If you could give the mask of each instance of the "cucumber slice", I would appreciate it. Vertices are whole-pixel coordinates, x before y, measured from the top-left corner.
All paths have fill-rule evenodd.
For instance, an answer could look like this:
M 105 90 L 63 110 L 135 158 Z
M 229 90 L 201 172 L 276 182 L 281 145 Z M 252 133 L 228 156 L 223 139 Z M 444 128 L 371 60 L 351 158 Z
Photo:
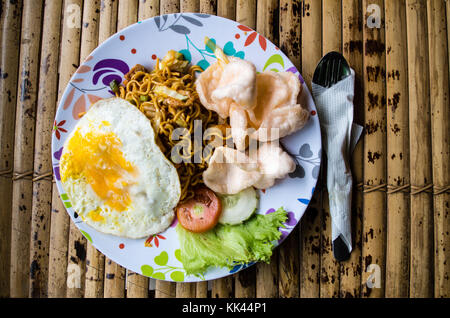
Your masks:
M 222 210 L 221 215 L 219 219 L 219 223 L 232 225 L 239 224 L 250 218 L 255 211 L 257 207 L 258 201 L 258 197 L 256 192 L 253 187 L 249 187 L 236 194 L 230 195 L 219 195 L 222 205 Z

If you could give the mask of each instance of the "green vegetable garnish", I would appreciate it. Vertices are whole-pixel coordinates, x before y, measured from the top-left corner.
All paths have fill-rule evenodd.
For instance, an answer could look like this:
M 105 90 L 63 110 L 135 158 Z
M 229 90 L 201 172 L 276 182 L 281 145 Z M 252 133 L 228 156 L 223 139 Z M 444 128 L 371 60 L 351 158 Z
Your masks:
M 182 53 L 178 52 L 176 52 L 175 55 L 175 59 L 181 60 L 185 60 L 184 55 Z
M 180 259 L 187 274 L 203 274 L 210 266 L 231 268 L 238 264 L 243 264 L 255 261 L 262 261 L 268 263 L 272 254 L 272 250 L 274 246 L 273 242 L 281 238 L 281 232 L 277 229 L 282 227 L 287 218 L 287 213 L 282 207 L 276 211 L 272 213 L 264 215 L 256 214 L 242 224 L 236 225 L 225 225 L 219 224 L 211 230 L 203 233 L 195 233 L 185 230 L 182 226 L 178 225 L 176 229 L 179 239 L 181 252 Z
M 140 101 L 142 102 L 146 102 L 148 99 L 149 98 L 148 95 L 140 95 Z
M 222 203 L 222 210 L 220 218 L 218 223 L 225 224 L 234 225 L 239 224 L 245 221 L 251 217 L 257 208 L 258 201 L 258 197 L 254 187 L 250 187 L 235 194 L 229 195 L 218 195 Z
M 218 60 L 219 60 L 225 63 L 225 64 L 229 63 L 229 61 L 226 55 L 220 47 L 218 46 L 207 37 L 205 37 L 204 41 L 206 46 L 211 50 Z
M 184 101 L 189 98 L 188 97 L 188 96 L 183 95 L 174 90 L 162 85 L 158 85 L 153 88 L 153 91 L 158 94 L 162 95 L 166 97 L 171 97 L 178 100 L 183 101 Z
M 109 85 L 111 89 L 114 93 L 117 93 L 119 90 L 119 85 L 116 80 L 112 80 Z
M 185 60 L 184 55 L 181 53 L 173 50 L 169 50 L 162 60 L 159 67 L 162 69 L 164 65 L 168 66 L 171 71 L 184 73 L 188 67 L 189 61 Z
M 197 215 L 199 215 L 203 213 L 203 209 L 202 205 L 195 205 L 193 211 L 194 209 L 194 214 Z

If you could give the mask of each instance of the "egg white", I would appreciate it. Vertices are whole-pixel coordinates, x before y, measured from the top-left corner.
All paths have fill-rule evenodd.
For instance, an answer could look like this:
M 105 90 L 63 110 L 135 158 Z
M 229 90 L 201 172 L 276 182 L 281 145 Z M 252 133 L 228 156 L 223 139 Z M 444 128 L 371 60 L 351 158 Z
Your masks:
M 176 169 L 164 155 L 155 142 L 155 135 L 150 121 L 135 106 L 120 98 L 113 98 L 97 101 L 79 121 L 71 134 L 66 141 L 60 163 L 61 175 L 70 174 L 67 170 L 74 155 L 66 147 L 77 130 L 83 135 L 93 130 L 107 133 L 112 132 L 120 140 L 123 156 L 138 172 L 127 189 L 131 202 L 125 211 L 118 211 L 105 203 L 95 192 L 83 174 L 68 177 L 63 182 L 63 187 L 70 198 L 73 207 L 80 217 L 89 225 L 101 232 L 128 238 L 140 238 L 161 232 L 169 227 L 174 218 L 174 210 L 180 198 L 181 193 L 180 182 Z M 97 211 L 101 220 L 92 217 L 91 211 Z M 84 149 L 77 149 L 76 151 L 87 151 Z

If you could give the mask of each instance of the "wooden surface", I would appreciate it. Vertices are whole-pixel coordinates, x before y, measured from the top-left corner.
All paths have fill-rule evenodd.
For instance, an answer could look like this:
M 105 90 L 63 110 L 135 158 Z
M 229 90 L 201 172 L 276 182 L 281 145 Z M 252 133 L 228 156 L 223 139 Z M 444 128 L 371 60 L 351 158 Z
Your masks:
M 0 265 L 0 297 L 189 297 L 450 297 L 449 140 L 449 51 L 450 0 L 308 0 L 304 1 L 272 0 L 160 0 L 19 0 L 2 2 L 0 25 Z M 354 185 L 352 211 L 353 251 L 348 261 L 336 263 L 331 250 L 331 222 L 323 167 L 313 198 L 301 222 L 283 244 L 275 251 L 270 264 L 258 264 L 231 276 L 210 282 L 178 284 L 152 280 L 122 268 L 96 250 L 80 233 L 68 216 L 51 179 L 51 159 L 50 150 L 52 126 L 57 105 L 71 76 L 95 47 L 117 31 L 137 21 L 170 12 L 201 12 L 227 17 L 253 28 L 279 46 L 301 72 L 309 86 L 318 60 L 329 51 L 341 52 L 355 71 L 355 121 L 365 127 L 365 133 L 351 156 Z

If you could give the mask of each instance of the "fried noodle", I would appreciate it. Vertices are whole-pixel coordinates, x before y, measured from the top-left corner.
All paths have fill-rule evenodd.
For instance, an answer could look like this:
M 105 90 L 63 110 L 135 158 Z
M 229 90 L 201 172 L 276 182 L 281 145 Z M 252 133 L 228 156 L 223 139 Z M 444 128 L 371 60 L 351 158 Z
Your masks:
M 156 141 L 165 155 L 176 167 L 181 182 L 181 195 L 180 202 L 193 197 L 195 187 L 203 183 L 202 174 L 207 167 L 207 161 L 209 157 L 200 156 L 201 162 L 193 161 L 195 148 L 193 142 L 194 121 L 201 120 L 203 133 L 207 129 L 218 125 L 218 115 L 202 106 L 195 88 L 195 73 L 203 71 L 198 65 L 188 66 L 186 61 L 170 51 L 162 61 L 157 58 L 155 68 L 150 72 L 140 65 L 136 65 L 126 76 L 124 83 L 116 89 L 116 96 L 127 100 L 133 104 L 150 119 L 156 134 Z M 180 163 L 173 162 L 171 154 L 173 147 L 181 141 L 187 146 L 187 153 L 180 151 L 181 157 L 188 160 L 184 160 Z M 165 87 L 179 94 L 184 98 L 172 97 L 157 90 L 161 87 Z M 179 138 L 174 138 L 173 131 L 178 128 L 185 128 L 190 135 L 183 135 Z M 202 138 L 203 148 L 209 143 L 208 138 Z

